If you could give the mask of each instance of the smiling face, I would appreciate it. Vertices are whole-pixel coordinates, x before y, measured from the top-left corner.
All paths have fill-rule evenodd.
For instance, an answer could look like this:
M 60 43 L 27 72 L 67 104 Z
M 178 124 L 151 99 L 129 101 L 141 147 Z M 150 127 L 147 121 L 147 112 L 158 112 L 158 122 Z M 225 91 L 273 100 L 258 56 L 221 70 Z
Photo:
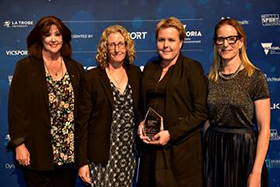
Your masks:
M 179 33 L 177 29 L 173 27 L 169 27 L 167 28 L 163 28 L 159 30 L 157 40 L 157 46 L 158 52 L 163 61 L 167 61 L 171 62 L 174 60 L 176 60 L 180 53 L 180 50 L 182 46 L 182 42 L 179 37 Z
M 56 25 L 52 25 L 48 33 L 44 35 L 42 39 L 43 45 L 43 51 L 48 52 L 46 53 L 56 54 L 60 53 L 61 47 L 62 49 L 63 40 L 62 35 L 58 29 Z
M 241 49 L 243 45 L 243 38 L 240 39 L 238 38 L 235 43 L 232 41 L 232 37 L 229 36 L 238 36 L 237 30 L 232 26 L 228 25 L 222 25 L 217 31 L 216 38 L 229 38 L 227 39 L 223 39 L 223 41 L 222 43 L 218 45 L 216 41 L 216 45 L 218 54 L 223 61 L 229 61 L 233 59 L 240 58 L 239 53 L 239 49 Z M 233 44 L 230 44 L 231 43 Z
M 120 32 L 115 32 L 117 33 L 111 33 L 108 37 L 107 41 L 108 51 L 109 59 L 109 63 L 111 62 L 116 63 L 114 62 L 123 63 L 124 60 L 126 56 L 127 51 L 126 46 L 125 38 L 123 36 Z

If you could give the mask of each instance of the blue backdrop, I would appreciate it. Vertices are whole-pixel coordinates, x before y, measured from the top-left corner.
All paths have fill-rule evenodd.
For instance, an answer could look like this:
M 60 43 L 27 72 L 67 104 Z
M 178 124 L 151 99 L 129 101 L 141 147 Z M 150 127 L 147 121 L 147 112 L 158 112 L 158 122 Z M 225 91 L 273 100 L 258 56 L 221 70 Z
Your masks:
M 14 168 L 13 152 L 7 152 L 5 148 L 9 139 L 7 119 L 7 104 L 9 88 L 16 62 L 27 55 L 26 44 L 26 38 L 28 34 L 42 16 L 54 15 L 62 19 L 72 32 L 73 58 L 81 63 L 88 69 L 96 65 L 94 60 L 97 45 L 102 31 L 109 25 L 120 24 L 126 27 L 135 41 L 137 53 L 136 65 L 143 66 L 151 58 L 156 56 L 154 28 L 160 19 L 172 16 L 179 18 L 186 27 L 186 39 L 182 50 L 185 55 L 201 62 L 206 73 L 208 72 L 212 61 L 213 39 L 213 27 L 223 16 L 238 19 L 245 29 L 248 37 L 248 44 L 247 49 L 250 60 L 266 74 L 271 93 L 271 105 L 272 113 L 270 146 L 266 161 L 269 170 L 270 186 L 280 186 L 280 137 L 278 133 L 280 121 L 280 38 L 280 21 L 279 14 L 280 0 L 172 0 L 101 0 L 66 0 L 12 0 L 0 0 L 0 8 L 0 38 L 0 131 L 0 185 L 12 187 L 24 186 L 23 178 L 20 170 Z M 77 186 L 82 186 L 78 179 Z

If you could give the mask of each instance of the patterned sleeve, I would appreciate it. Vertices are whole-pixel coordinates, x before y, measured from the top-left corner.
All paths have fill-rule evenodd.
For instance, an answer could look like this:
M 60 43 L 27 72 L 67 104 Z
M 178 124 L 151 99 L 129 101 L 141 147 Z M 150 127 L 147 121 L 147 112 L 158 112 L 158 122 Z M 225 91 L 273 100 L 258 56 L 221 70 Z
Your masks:
M 266 78 L 264 74 L 258 70 L 256 70 L 256 71 L 252 76 L 253 79 L 252 84 L 251 96 L 253 101 L 259 100 L 261 99 L 270 98 L 269 88 L 267 83 Z

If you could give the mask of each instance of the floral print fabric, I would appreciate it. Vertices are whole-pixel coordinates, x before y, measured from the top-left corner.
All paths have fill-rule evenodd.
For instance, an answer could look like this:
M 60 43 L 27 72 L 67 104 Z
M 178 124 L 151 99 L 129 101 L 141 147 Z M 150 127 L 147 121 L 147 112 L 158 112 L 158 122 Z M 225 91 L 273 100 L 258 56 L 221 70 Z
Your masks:
M 74 162 L 74 93 L 73 89 L 68 72 L 66 72 L 64 76 L 61 80 L 55 81 L 47 71 L 46 77 L 49 101 L 49 108 L 51 117 L 50 122 L 51 120 L 51 128 L 52 144 L 54 160 L 54 164 L 61 165 L 69 163 Z

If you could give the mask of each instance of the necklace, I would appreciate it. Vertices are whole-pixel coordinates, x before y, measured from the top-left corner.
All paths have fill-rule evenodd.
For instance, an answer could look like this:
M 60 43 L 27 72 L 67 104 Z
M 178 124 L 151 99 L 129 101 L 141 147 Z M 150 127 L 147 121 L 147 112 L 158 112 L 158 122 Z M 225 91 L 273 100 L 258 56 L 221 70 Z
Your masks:
M 44 67 L 45 65 L 47 72 L 50 74 L 54 74 L 52 75 L 58 76 L 59 71 L 62 69 L 62 56 L 61 58 L 60 65 L 58 69 L 56 71 L 52 70 L 51 72 L 47 65 L 45 61 L 44 62 Z
M 123 72 L 122 76 L 119 81 L 116 80 L 111 73 L 109 68 L 108 67 L 108 72 L 110 76 L 114 81 L 117 85 L 116 84 L 116 88 L 120 91 L 121 90 L 121 86 L 120 85 L 122 82 L 124 78 L 124 74 Z
M 232 79 L 237 76 L 237 75 L 241 70 L 242 64 L 243 66 L 243 60 L 241 63 L 234 73 L 229 76 L 225 76 L 220 70 L 218 73 L 219 77 L 224 78 L 222 79 L 228 80 Z

